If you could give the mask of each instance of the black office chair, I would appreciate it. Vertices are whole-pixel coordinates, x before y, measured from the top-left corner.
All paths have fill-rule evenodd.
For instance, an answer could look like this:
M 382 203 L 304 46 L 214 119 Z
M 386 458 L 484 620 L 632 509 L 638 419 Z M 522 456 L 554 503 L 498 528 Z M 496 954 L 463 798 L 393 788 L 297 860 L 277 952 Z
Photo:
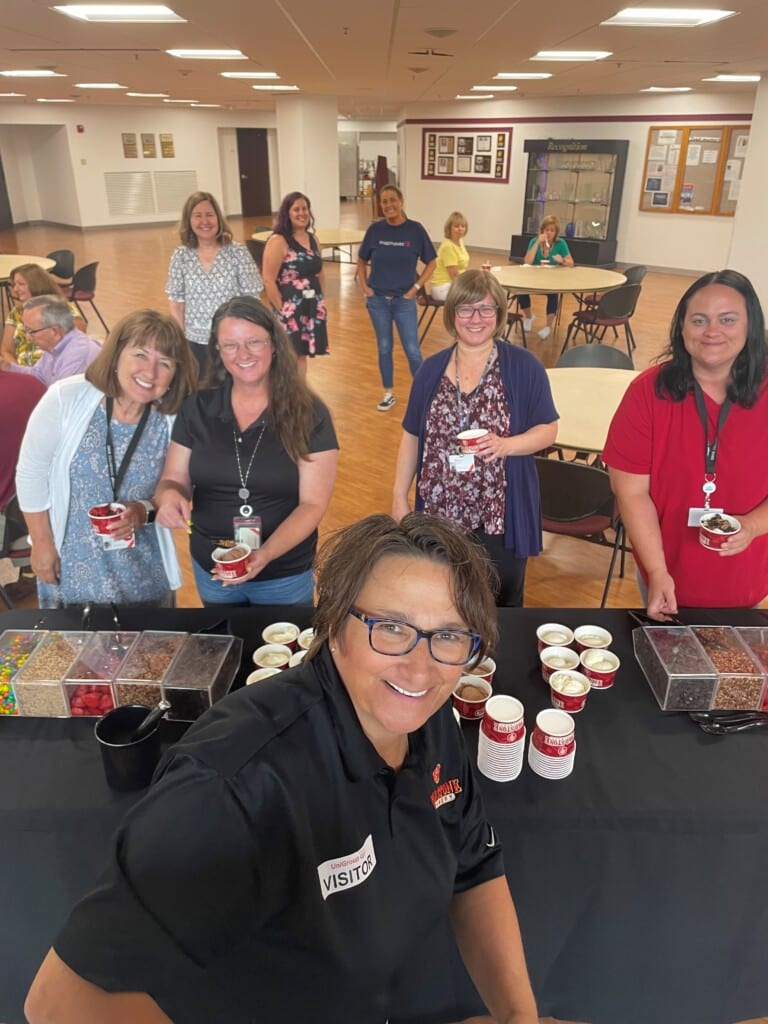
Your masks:
M 47 254 L 48 259 L 54 260 L 54 267 L 49 272 L 57 281 L 65 289 L 71 286 L 75 270 L 75 260 L 74 251 L 67 249 L 53 251 Z
M 31 547 L 29 542 L 28 531 L 23 515 L 19 508 L 17 499 L 14 494 L 0 513 L 0 559 L 10 558 L 12 564 L 19 567 L 20 571 L 31 566 Z M 9 610 L 14 608 L 13 602 L 4 585 L 0 585 L 0 598 L 6 605 Z
M 636 265 L 625 268 L 622 272 L 625 277 L 625 284 L 641 284 L 647 273 L 647 267 L 643 265 Z M 576 296 L 579 303 L 579 308 L 595 308 L 604 293 L 598 292 L 594 292 L 587 295 Z
M 419 287 L 417 295 L 417 301 L 419 305 L 423 307 L 418 322 L 418 328 L 421 328 L 422 323 L 429 314 L 426 324 L 419 337 L 419 345 L 421 345 L 429 330 L 439 310 L 443 309 L 444 305 L 444 301 L 435 299 L 425 288 Z
M 527 343 L 525 327 L 525 319 L 519 311 L 519 303 L 516 295 L 512 294 L 508 296 L 507 321 L 506 328 L 503 335 L 504 339 L 509 341 L 513 329 L 516 328 L 520 331 L 523 347 L 527 349 Z
M 95 303 L 96 281 L 98 262 L 94 262 L 84 266 L 75 272 L 71 285 L 68 291 L 68 297 L 74 302 L 87 325 L 87 319 L 80 304 L 82 302 L 87 302 L 91 305 L 105 330 L 107 333 L 109 329 L 104 319 L 100 313 Z
M 599 343 L 594 343 L 589 345 L 575 346 L 561 354 L 556 364 L 557 367 L 589 367 L 612 368 L 624 370 L 634 370 L 632 358 L 622 351 L 612 346 Z
M 604 608 L 613 575 L 617 556 L 621 552 L 619 575 L 623 578 L 625 569 L 625 530 L 619 517 L 607 470 L 581 463 L 536 456 L 535 460 L 541 493 L 542 527 L 545 532 L 582 539 L 598 545 L 613 548 L 601 600 L 600 607 Z M 605 534 L 614 531 L 614 541 L 610 540 Z
M 245 241 L 246 246 L 261 273 L 262 268 L 263 256 L 266 243 L 250 238 Z
M 613 329 L 615 337 L 618 338 L 617 327 L 624 326 L 628 356 L 636 345 L 629 322 L 635 311 L 641 290 L 641 284 L 625 285 L 603 294 L 596 308 L 579 310 L 574 313 L 561 351 L 561 356 L 566 350 L 573 334 L 574 341 L 579 330 L 583 331 L 587 344 L 602 340 L 608 327 Z

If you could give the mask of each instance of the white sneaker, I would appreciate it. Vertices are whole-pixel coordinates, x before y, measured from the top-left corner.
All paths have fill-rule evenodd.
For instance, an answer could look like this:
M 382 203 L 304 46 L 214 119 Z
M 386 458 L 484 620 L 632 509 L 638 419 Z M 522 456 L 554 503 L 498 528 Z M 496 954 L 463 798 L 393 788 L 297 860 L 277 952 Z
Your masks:
M 387 411 L 395 404 L 396 400 L 395 396 L 390 392 L 386 392 L 380 402 L 378 403 L 377 408 L 380 411 Z
M 536 316 L 532 316 L 523 320 L 523 327 L 526 333 L 530 332 Z
M 543 340 L 547 339 L 550 336 L 551 330 L 549 326 L 546 326 L 538 331 L 538 337 Z

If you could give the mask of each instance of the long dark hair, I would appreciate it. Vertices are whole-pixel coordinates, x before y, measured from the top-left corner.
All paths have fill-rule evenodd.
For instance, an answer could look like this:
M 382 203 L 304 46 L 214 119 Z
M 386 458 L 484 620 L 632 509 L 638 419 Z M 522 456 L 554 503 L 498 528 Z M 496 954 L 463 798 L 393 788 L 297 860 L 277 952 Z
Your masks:
M 288 193 L 283 199 L 276 216 L 273 230 L 274 234 L 280 235 L 285 238 L 293 237 L 293 230 L 289 213 L 291 207 L 297 200 L 302 199 L 306 202 L 309 214 L 309 220 L 308 231 L 311 233 L 315 223 L 309 198 L 304 194 L 298 191 Z
M 266 330 L 272 341 L 272 357 L 269 372 L 269 401 L 267 409 L 267 421 L 272 431 L 278 436 L 283 447 L 291 459 L 297 463 L 308 456 L 310 438 L 315 420 L 314 396 L 299 373 L 296 359 L 290 340 L 276 318 L 258 299 L 251 296 L 239 296 L 228 300 L 217 309 L 213 317 L 208 345 L 209 363 L 203 387 L 221 386 L 229 376 L 223 365 L 218 347 L 218 332 L 221 321 L 226 318 L 246 320 Z
M 655 384 L 656 397 L 682 401 L 693 389 L 694 379 L 691 358 L 685 348 L 683 337 L 683 326 L 689 302 L 698 291 L 711 285 L 722 285 L 737 291 L 745 300 L 747 319 L 747 336 L 745 345 L 733 363 L 727 394 L 732 401 L 748 409 L 755 404 L 766 373 L 766 344 L 764 315 L 758 297 L 752 284 L 746 276 L 734 270 L 724 269 L 700 277 L 687 290 L 678 303 L 671 322 L 669 345 L 656 360 L 663 362 Z

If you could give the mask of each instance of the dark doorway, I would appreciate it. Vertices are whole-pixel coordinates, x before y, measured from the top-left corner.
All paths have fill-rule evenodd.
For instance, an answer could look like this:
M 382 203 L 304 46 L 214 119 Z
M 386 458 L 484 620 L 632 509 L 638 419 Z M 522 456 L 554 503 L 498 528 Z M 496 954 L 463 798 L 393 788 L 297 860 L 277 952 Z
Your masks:
M 260 129 L 236 128 L 242 212 L 244 217 L 268 215 L 272 212 L 267 139 L 267 129 Z
M 13 223 L 6 182 L 2 162 L 2 157 L 0 153 L 0 230 L 6 230 L 13 227 Z

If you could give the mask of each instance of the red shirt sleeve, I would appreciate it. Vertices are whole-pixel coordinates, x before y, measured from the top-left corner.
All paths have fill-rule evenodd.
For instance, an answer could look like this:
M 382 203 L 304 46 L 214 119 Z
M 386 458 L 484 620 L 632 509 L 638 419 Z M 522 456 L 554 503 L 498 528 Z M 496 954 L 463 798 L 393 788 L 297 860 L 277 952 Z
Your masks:
M 653 406 L 657 399 L 653 390 L 658 369 L 654 367 L 643 372 L 628 388 L 612 420 L 602 457 L 604 463 L 618 470 L 641 475 L 650 475 L 652 466 L 653 440 Z

